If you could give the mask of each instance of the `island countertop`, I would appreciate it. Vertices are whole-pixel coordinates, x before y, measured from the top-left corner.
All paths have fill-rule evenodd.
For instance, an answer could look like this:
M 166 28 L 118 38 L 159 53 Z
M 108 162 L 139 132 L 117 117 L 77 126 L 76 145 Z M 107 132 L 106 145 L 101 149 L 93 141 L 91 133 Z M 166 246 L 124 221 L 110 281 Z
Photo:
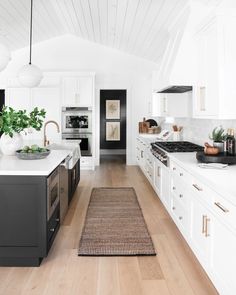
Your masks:
M 44 159 L 36 160 L 23 160 L 19 159 L 15 156 L 7 156 L 0 154 L 0 176 L 7 175 L 20 175 L 43 176 L 48 176 L 65 158 L 69 155 L 70 151 L 68 150 L 51 150 L 50 155 Z

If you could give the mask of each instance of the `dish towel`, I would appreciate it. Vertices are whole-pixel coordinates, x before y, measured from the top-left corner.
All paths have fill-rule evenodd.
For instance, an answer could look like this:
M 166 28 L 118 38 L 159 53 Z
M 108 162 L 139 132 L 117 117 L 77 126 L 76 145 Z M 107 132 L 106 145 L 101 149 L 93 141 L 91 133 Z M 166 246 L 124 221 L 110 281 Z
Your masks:
M 201 168 L 208 169 L 223 169 L 229 166 L 227 165 L 229 164 L 215 163 L 201 163 L 197 165 Z

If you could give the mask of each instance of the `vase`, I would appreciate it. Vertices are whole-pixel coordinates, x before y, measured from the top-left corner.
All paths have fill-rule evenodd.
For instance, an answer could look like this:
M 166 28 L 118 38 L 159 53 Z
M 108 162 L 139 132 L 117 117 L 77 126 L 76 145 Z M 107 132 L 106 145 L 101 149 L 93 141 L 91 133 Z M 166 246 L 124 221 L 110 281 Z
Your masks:
M 213 145 L 214 147 L 218 148 L 220 153 L 224 152 L 224 143 L 222 142 L 215 142 L 214 140 Z
M 1 150 L 4 155 L 12 156 L 15 155 L 16 150 L 19 150 L 23 145 L 23 138 L 21 134 L 19 133 L 13 133 L 13 135 L 11 138 L 9 135 L 3 134 L 2 135 L 0 139 L 0 146 Z

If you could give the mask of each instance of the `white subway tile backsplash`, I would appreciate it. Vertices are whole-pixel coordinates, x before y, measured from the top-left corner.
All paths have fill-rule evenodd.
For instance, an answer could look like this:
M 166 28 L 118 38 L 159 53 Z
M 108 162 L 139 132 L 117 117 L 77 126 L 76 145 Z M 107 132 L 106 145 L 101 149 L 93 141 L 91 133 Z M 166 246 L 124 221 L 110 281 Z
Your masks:
M 179 126 L 183 126 L 183 139 L 186 140 L 191 141 L 195 143 L 203 145 L 205 141 L 211 143 L 211 140 L 209 139 L 209 135 L 215 127 L 220 126 L 221 126 L 227 131 L 228 128 L 234 128 L 236 131 L 236 120 L 218 120 L 202 119 L 180 118 L 176 118 L 175 120 L 175 124 Z M 172 128 L 172 124 L 164 124 L 163 123 L 162 128 L 166 128 L 168 129 Z

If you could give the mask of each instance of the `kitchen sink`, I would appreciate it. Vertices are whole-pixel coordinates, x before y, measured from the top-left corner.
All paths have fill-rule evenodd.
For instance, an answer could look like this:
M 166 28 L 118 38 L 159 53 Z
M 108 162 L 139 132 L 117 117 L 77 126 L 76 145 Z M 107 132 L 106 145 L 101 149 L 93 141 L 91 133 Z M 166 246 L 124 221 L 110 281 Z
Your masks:
M 73 166 L 81 156 L 80 147 L 79 143 L 73 143 L 69 142 L 71 143 L 53 143 L 47 146 L 48 149 L 53 150 L 69 150 L 70 152 L 71 160 L 69 164 L 70 168 L 70 169 L 74 167 Z

